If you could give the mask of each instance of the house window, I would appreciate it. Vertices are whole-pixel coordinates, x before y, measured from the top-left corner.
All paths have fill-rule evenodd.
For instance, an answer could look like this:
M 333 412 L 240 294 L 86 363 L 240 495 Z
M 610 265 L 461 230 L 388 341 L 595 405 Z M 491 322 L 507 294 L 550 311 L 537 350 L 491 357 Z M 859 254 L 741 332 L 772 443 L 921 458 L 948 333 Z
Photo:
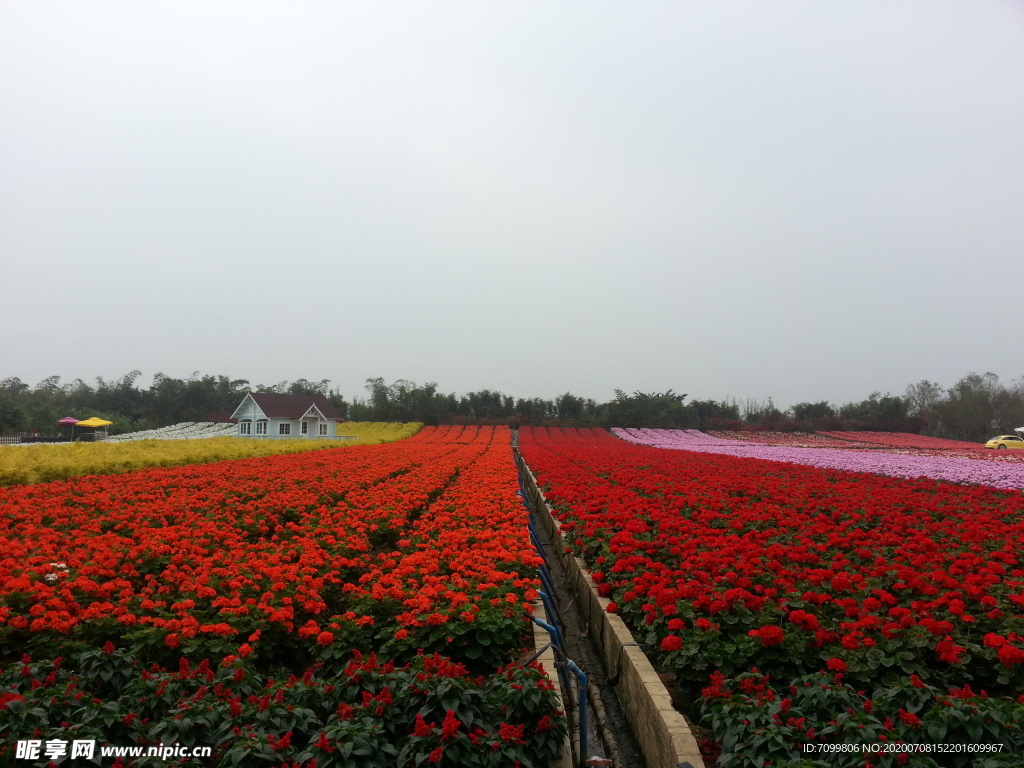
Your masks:
M 301 425 L 301 435 L 302 433 L 304 435 L 308 433 L 308 422 L 302 420 Z
M 325 437 L 328 433 L 328 423 L 320 423 L 318 426 L 318 434 Z
M 256 435 L 267 435 L 267 421 L 256 422 Z
M 244 435 L 251 435 L 251 422 L 239 422 L 239 434 Z
M 280 423 L 279 426 L 279 435 L 291 435 L 291 423 Z

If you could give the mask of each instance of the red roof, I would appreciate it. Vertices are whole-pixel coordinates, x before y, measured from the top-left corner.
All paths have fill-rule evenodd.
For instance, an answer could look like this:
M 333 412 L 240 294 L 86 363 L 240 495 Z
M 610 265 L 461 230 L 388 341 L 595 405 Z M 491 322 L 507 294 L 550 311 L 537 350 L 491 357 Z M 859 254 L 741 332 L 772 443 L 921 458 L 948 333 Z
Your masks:
M 327 398 L 320 396 L 282 394 L 267 393 L 248 393 L 267 417 L 297 419 L 302 417 L 314 405 L 326 419 L 344 420 Z

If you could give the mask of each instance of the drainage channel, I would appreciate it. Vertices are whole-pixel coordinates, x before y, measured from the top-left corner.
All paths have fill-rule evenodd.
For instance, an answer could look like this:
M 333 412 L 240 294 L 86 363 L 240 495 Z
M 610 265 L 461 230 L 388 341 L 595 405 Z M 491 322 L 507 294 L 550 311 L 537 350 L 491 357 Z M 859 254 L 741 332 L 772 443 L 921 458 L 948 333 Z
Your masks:
M 535 514 L 527 489 L 523 461 L 517 449 L 513 449 L 519 475 L 520 495 L 530 514 L 530 533 L 535 546 L 546 562 L 541 569 L 541 578 L 544 588 L 542 595 L 548 618 L 546 622 L 535 621 L 548 631 L 558 660 L 556 664 L 566 700 L 567 713 L 573 730 L 573 768 L 608 766 L 615 768 L 647 768 L 613 688 L 614 681 L 609 681 L 593 637 L 575 596 L 565 586 L 567 580 L 560 554 L 536 523 Z

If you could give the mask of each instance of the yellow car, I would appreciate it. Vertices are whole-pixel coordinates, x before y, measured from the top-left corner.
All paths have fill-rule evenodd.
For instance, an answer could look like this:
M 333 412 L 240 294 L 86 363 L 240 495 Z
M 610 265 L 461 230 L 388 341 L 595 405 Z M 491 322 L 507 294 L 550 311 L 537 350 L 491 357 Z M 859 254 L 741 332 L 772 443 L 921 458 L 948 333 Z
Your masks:
M 986 448 L 997 449 L 1024 449 L 1024 438 L 1014 435 L 1003 435 L 989 440 L 985 445 Z

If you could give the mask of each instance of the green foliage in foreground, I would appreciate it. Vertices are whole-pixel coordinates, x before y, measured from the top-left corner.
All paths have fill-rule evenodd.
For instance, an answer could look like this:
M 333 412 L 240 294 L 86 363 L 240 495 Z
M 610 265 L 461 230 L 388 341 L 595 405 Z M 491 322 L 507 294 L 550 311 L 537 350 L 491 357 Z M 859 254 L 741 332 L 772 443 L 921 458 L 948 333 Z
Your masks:
M 204 660 L 195 666 L 183 657 L 176 671 L 144 666 L 126 652 L 107 644 L 104 649 L 86 651 L 72 660 L 35 663 L 27 657 L 0 673 L 0 764 L 10 764 L 18 739 L 96 740 L 98 758 L 101 745 L 127 746 L 174 745 L 212 748 L 212 757 L 201 760 L 206 768 L 293 765 L 322 768 L 399 768 L 436 765 L 451 768 L 502 768 L 516 764 L 526 768 L 547 768 L 555 758 L 567 730 L 551 684 L 537 667 L 511 666 L 487 677 L 471 678 L 463 667 L 437 655 L 420 657 L 403 668 L 358 655 L 343 668 L 331 672 L 317 665 L 299 678 L 283 670 L 275 677 L 262 674 L 244 659 L 228 655 L 217 667 Z M 197 762 L 156 757 L 129 758 L 123 765 L 173 767 Z M 18 765 L 46 766 L 46 758 L 34 762 L 19 760 Z
M 911 768 L 999 768 L 1021 765 L 1024 754 L 1024 699 L 992 698 L 973 692 L 968 685 L 945 694 L 912 675 L 898 684 L 880 687 L 869 694 L 843 682 L 841 673 L 833 676 L 823 672 L 796 679 L 789 686 L 774 685 L 767 675 L 747 672 L 727 681 L 721 674 L 712 675 L 712 685 L 704 690 L 700 706 L 705 721 L 723 748 L 717 765 L 728 768 L 838 768 L 907 766 Z

